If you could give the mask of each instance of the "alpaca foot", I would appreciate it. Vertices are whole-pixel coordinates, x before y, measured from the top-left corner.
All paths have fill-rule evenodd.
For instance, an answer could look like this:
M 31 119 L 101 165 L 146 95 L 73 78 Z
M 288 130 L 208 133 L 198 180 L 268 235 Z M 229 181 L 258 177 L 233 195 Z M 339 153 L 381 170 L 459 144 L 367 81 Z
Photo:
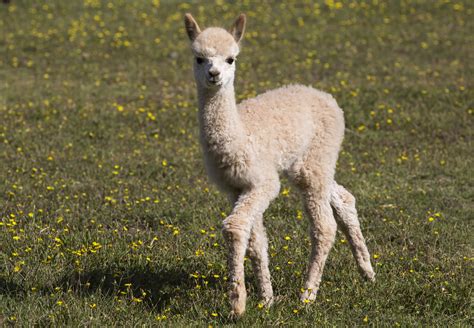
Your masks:
M 261 287 L 259 295 L 260 302 L 263 306 L 267 308 L 271 306 L 273 304 L 275 300 L 274 298 L 273 289 L 270 283 L 262 286 Z
M 266 308 L 272 307 L 271 306 L 274 304 L 275 300 L 275 296 L 274 298 L 272 294 L 272 296 L 268 296 L 264 297 L 261 298 L 260 303 L 261 304 Z
M 247 294 L 246 291 L 245 286 L 243 282 L 236 282 L 232 284 L 230 295 L 231 311 L 231 316 L 234 317 L 238 317 L 242 316 L 245 311 Z
M 371 282 L 375 282 L 375 272 L 372 270 L 368 271 L 367 271 L 362 274 L 363 278 L 368 281 Z
M 274 305 L 274 304 L 279 303 L 285 300 L 285 297 L 280 295 L 276 296 L 273 296 L 270 298 L 269 299 L 261 298 L 259 302 L 258 307 L 261 308 L 263 307 L 268 309 L 269 308 Z
M 313 302 L 316 298 L 317 293 L 317 289 L 305 289 L 302 293 L 300 297 L 300 300 L 304 303 L 308 303 Z
M 363 279 L 364 279 L 367 281 L 374 282 L 375 280 L 375 272 L 374 272 L 372 267 L 369 262 L 369 264 L 368 265 L 361 267 L 359 271 Z

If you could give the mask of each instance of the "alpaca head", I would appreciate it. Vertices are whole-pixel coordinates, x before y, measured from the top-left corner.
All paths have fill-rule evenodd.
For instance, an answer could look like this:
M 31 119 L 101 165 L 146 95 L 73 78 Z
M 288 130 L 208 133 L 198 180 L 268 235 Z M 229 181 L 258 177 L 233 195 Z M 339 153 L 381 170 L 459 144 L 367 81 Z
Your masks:
M 239 52 L 239 42 L 243 35 L 245 27 L 245 15 L 241 14 L 237 19 L 229 31 L 222 28 L 212 27 L 201 31 L 198 25 L 191 14 L 185 14 L 185 25 L 187 33 L 191 42 L 191 46 L 194 57 L 194 71 L 196 82 L 199 87 L 207 89 L 218 89 L 222 87 L 233 83 L 235 70 L 235 59 Z

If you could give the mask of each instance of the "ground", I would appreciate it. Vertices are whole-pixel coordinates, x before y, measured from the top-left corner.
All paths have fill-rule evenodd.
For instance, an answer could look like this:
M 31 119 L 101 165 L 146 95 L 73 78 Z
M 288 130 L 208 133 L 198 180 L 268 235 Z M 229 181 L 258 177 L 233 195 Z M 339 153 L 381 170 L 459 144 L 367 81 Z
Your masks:
M 291 2 L 272 1 L 232 4 L 219 0 L 178 4 L 173 1 L 98 1 L 40 1 L 14 0 L 0 6 L 0 250 L 0 324 L 71 326 L 223 326 L 360 326 L 470 326 L 472 322 L 473 251 L 472 226 L 474 194 L 472 152 L 473 130 L 474 6 L 472 1 L 427 0 L 411 1 L 305 1 Z M 255 281 L 248 265 L 248 313 L 236 323 L 228 317 L 226 253 L 221 232 L 222 217 L 230 210 L 223 196 L 206 181 L 198 140 L 196 95 L 191 66 L 192 59 L 183 25 L 183 13 L 191 11 L 202 26 L 229 26 L 241 11 L 248 15 L 248 27 L 237 66 L 236 90 L 239 101 L 278 86 L 294 82 L 311 85 L 333 94 L 346 114 L 346 136 L 337 169 L 337 180 L 353 192 L 378 279 L 374 284 L 364 283 L 359 277 L 346 240 L 340 232 L 329 258 L 316 303 L 303 305 L 298 299 L 309 255 L 308 229 L 296 191 L 284 181 L 282 192 L 264 216 L 270 240 L 271 270 L 275 292 L 280 300 L 270 309 L 263 309 L 256 298 Z

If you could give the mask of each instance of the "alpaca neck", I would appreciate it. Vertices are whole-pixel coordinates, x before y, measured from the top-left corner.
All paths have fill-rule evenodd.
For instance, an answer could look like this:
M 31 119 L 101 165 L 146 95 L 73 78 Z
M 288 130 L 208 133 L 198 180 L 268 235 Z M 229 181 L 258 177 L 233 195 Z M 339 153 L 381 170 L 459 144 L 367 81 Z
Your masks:
M 198 88 L 199 107 L 199 113 L 201 140 L 206 149 L 215 153 L 219 153 L 232 152 L 236 145 L 242 145 L 242 142 L 245 137 L 243 124 L 237 110 L 235 99 L 234 86 L 232 84 L 215 90 L 211 90 L 202 88 Z

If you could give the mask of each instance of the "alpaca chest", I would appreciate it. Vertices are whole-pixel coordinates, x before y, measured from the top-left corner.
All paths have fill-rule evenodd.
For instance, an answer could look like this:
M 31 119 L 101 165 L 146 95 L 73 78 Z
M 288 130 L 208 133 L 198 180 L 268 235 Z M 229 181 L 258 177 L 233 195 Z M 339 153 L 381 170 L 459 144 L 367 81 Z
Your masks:
M 254 180 L 255 174 L 251 169 L 253 166 L 251 165 L 252 160 L 248 153 L 244 151 L 222 152 L 223 151 L 217 152 L 211 148 L 203 147 L 204 153 L 206 170 L 212 182 L 216 184 L 218 187 L 225 188 L 231 187 L 238 189 L 244 189 L 250 186 Z

